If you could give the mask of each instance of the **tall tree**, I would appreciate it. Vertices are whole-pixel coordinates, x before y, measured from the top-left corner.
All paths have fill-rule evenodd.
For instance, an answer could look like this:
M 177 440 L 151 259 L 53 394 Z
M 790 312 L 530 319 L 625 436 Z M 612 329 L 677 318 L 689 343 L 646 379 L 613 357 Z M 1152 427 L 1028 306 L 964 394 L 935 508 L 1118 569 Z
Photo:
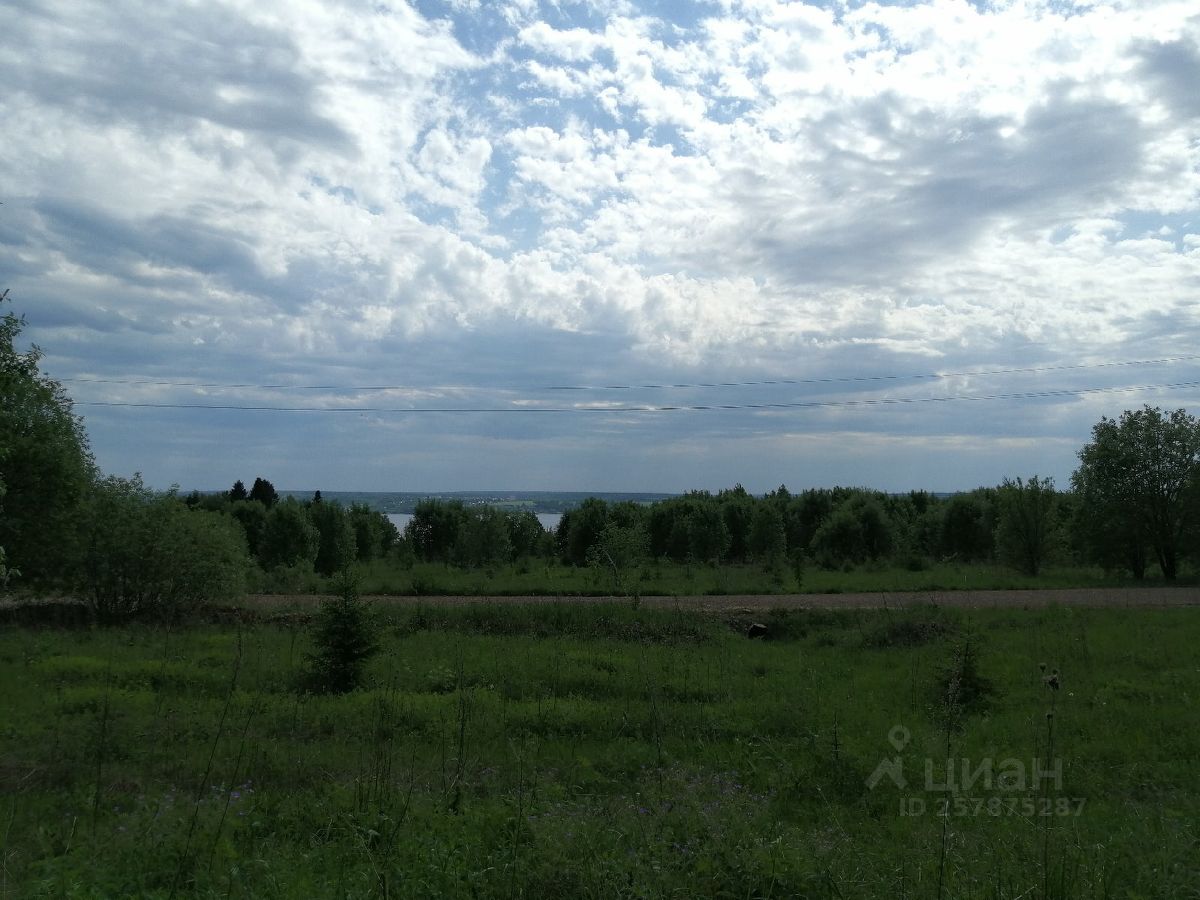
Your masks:
M 534 512 L 527 510 L 515 510 L 506 513 L 509 535 L 513 556 L 519 558 L 534 556 L 543 552 L 547 542 L 547 533 Z
M 948 501 L 943 511 L 941 543 L 943 553 L 963 561 L 971 561 L 989 558 L 993 554 L 992 511 L 984 491 L 977 490 L 964 494 L 957 494 Z
M 1079 451 L 1080 466 L 1071 479 L 1084 508 L 1096 516 L 1117 517 L 1122 539 L 1131 546 L 1142 540 L 1151 548 L 1166 581 L 1176 579 L 1179 561 L 1186 548 L 1185 537 L 1196 516 L 1193 498 L 1200 469 L 1200 422 L 1181 408 L 1170 413 L 1148 405 L 1137 411 L 1125 411 L 1117 421 L 1105 417 L 1093 427 L 1092 440 Z
M 353 504 L 349 507 L 348 514 L 355 535 L 356 553 L 357 558 L 364 561 L 384 556 L 393 546 L 400 535 L 395 526 L 386 515 L 377 511 L 366 504 Z
M 718 504 L 711 501 L 702 501 L 697 503 L 693 512 L 687 521 L 688 548 L 691 555 L 696 561 L 719 563 L 726 555 L 730 546 L 730 535 Z
M 239 478 L 234 484 L 228 494 L 229 499 L 234 502 L 248 500 L 248 492 L 243 482 Z
M 762 502 L 755 507 L 749 533 L 748 548 L 751 554 L 761 562 L 774 562 L 784 556 L 786 549 L 786 538 L 783 519 L 778 503 Z
M 0 319 L 0 481 L 5 488 L 0 515 L 0 547 L 5 548 L 8 564 L 19 568 L 25 578 L 42 579 L 59 573 L 59 562 L 79 504 L 95 478 L 95 469 L 81 419 L 74 415 L 71 402 L 60 384 L 39 371 L 41 352 L 37 345 L 19 353 L 15 344 L 26 322 L 9 310 Z M 0 304 L 7 302 L 7 291 L 0 293 Z
M 357 551 L 356 535 L 350 518 L 339 502 L 322 502 L 311 503 L 307 510 L 309 520 L 318 532 L 318 547 L 314 562 L 314 570 L 323 575 L 331 575 L 344 570 L 354 562 Z
M 508 520 L 504 512 L 490 505 L 470 508 L 463 518 L 456 550 L 458 562 L 471 566 L 483 566 L 507 562 L 513 554 Z
M 642 522 L 636 521 L 626 526 L 619 525 L 615 518 L 609 518 L 596 542 L 588 549 L 588 563 L 598 571 L 605 572 L 611 577 L 613 587 L 617 594 L 628 595 L 630 586 L 630 570 L 645 558 L 649 545 L 646 531 Z
M 278 502 L 278 495 L 274 487 L 271 482 L 257 476 L 249 494 L 249 499 L 262 502 L 268 509 Z
M 417 502 L 411 519 L 405 529 L 405 537 L 410 543 L 416 555 L 422 560 L 448 562 L 456 550 L 466 513 L 461 501 L 443 501 L 432 497 Z
M 599 538 L 609 518 L 608 504 L 601 498 L 589 497 L 577 507 L 564 513 L 558 525 L 557 538 L 564 561 L 571 565 L 582 566 L 587 565 L 587 553 Z
M 1002 560 L 1029 575 L 1036 576 L 1059 542 L 1056 530 L 1056 517 L 1057 495 L 1052 478 L 1040 478 L 1035 475 L 1024 481 L 1018 477 L 1015 481 L 1006 479 L 997 491 L 999 517 L 996 536 L 997 550 Z
M 306 509 L 291 497 L 271 508 L 266 516 L 258 549 L 258 556 L 263 569 L 312 565 L 316 558 L 320 539 L 319 533 L 310 521 Z

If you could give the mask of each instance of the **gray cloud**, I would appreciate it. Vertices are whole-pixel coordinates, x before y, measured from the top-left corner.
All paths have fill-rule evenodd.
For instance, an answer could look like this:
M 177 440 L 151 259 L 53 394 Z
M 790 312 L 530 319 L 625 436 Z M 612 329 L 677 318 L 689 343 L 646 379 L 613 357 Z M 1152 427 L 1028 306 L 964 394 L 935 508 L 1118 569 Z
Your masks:
M 100 126 L 126 120 L 154 133 L 170 133 L 200 120 L 265 137 L 268 141 L 283 140 L 320 145 L 346 154 L 354 151 L 354 138 L 320 111 L 319 90 L 296 46 L 285 35 L 245 20 L 228 7 L 213 5 L 169 5 L 115 2 L 35 3 L 24 4 L 25 15 L 0 15 L 12 46 L 21 46 L 23 54 L 0 56 L 0 76 L 9 91 L 26 93 L 37 103 L 66 111 Z
M 1003 217 L 1020 216 L 1028 229 L 1052 227 L 1081 206 L 1104 207 L 1122 189 L 1123 179 L 1140 167 L 1150 135 L 1130 109 L 1105 101 L 1072 101 L 1062 87 L 1018 124 L 1001 118 L 948 118 L 909 111 L 896 96 L 879 97 L 862 107 L 833 113 L 811 126 L 808 133 L 821 152 L 820 161 L 796 165 L 789 173 L 792 184 L 815 178 L 828 206 L 789 209 L 786 181 L 759 179 L 729 199 L 745 215 L 726 247 L 741 255 L 747 268 L 760 264 L 765 275 L 775 274 L 788 284 L 891 284 L 931 260 L 961 252 Z M 884 142 L 887 150 L 873 155 L 840 148 L 823 135 L 857 130 L 864 123 L 863 134 Z M 718 248 L 708 245 L 699 248 L 710 261 Z
M 1169 104 L 1177 115 L 1195 118 L 1200 116 L 1200 46 L 1195 39 L 1182 38 L 1174 41 L 1157 43 L 1143 41 L 1134 47 L 1134 56 L 1140 60 L 1139 71 L 1157 88 L 1157 92 Z
M 464 3 L 451 24 L 426 21 L 410 8 L 304 5 L 258 21 L 258 8 L 18 1 L 1 8 L 4 141 L 0 154 L 0 288 L 11 285 L 54 374 L 217 382 L 404 385 L 392 394 L 70 383 L 79 400 L 284 405 L 482 406 L 587 402 L 706 405 L 962 395 L 1180 380 L 1195 367 L 797 385 L 562 393 L 546 385 L 671 383 L 955 371 L 1168 355 L 1200 339 L 1193 298 L 1200 283 L 1200 197 L 1194 140 L 1196 43 L 1172 25 L 1102 8 L 1077 31 L 1003 3 L 976 12 L 984 26 L 951 40 L 925 23 L 930 7 L 868 7 L 807 31 L 800 53 L 786 26 L 734 6 L 729 53 L 710 53 L 694 21 L 655 23 L 563 4 L 544 16 L 564 37 L 531 14 L 515 25 Z M 948 489 L 1036 471 L 1065 477 L 1092 421 L 1147 399 L 1174 405 L 1196 395 L 1166 394 L 812 409 L 538 416 L 193 412 L 84 407 L 102 465 L 115 472 L 142 470 L 153 483 L 217 488 L 258 473 L 295 488 L 668 488 L 849 482 Z M 558 62 L 609 94 L 541 84 L 533 95 L 519 33 L 527 25 Z M 1017 19 L 1036 39 L 1014 49 L 993 38 Z M 895 43 L 863 44 L 872 27 L 897 35 Z M 745 95 L 731 113 L 724 94 L 735 83 Z M 1163 100 L 1151 116 L 1143 94 Z

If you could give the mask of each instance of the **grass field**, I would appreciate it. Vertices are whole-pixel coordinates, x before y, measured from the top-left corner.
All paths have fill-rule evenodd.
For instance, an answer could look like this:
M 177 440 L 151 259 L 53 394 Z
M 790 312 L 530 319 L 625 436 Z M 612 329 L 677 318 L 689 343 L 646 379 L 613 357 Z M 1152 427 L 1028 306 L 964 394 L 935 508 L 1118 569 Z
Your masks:
M 299 624 L 60 631 L 9 628 L 0 635 L 0 890 L 4 897 L 433 897 L 979 897 L 1180 898 L 1200 896 L 1200 661 L 1200 623 L 1195 610 L 938 610 L 773 613 L 768 640 L 747 640 L 738 621 L 665 609 L 551 603 L 540 606 L 391 607 L 379 624 L 384 649 L 371 666 L 371 688 L 339 699 L 295 692 L 309 644 Z M 1032 760 L 1062 777 L 1035 778 Z M 961 702 L 947 707 L 948 682 Z M 945 775 L 954 757 L 955 790 Z M 1045 682 L 1058 669 L 1060 690 Z
M 570 596 L 609 595 L 672 596 L 811 593 L 1113 587 L 1126 585 L 1162 583 L 1152 576 L 1142 583 L 1106 574 L 1101 569 L 1081 566 L 1050 568 L 1035 578 L 1001 565 L 941 563 L 917 570 L 884 564 L 859 566 L 848 570 L 827 570 L 811 565 L 798 574 L 786 565 L 773 570 L 757 565 L 689 565 L 654 560 L 624 572 L 619 586 L 608 571 L 536 560 L 485 569 L 473 569 L 423 562 L 406 569 L 392 560 L 376 560 L 361 566 L 361 588 L 367 594 L 414 595 Z M 319 593 L 331 591 L 332 581 L 310 573 L 258 575 L 250 586 L 255 593 Z M 1181 583 L 1196 583 L 1191 571 L 1181 574 Z

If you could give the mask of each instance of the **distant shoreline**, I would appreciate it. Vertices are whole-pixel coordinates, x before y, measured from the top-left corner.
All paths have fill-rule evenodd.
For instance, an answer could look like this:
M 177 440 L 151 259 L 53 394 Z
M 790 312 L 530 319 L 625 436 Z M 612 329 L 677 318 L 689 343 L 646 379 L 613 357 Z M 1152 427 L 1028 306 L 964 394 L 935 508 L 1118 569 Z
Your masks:
M 384 513 L 412 513 L 421 501 L 430 499 L 459 501 L 468 506 L 492 506 L 500 508 L 523 509 L 537 513 L 563 513 L 575 508 L 588 498 L 596 498 L 611 502 L 629 502 L 647 504 L 680 496 L 674 493 L 622 492 L 484 491 L 394 492 L 336 491 L 320 489 L 323 499 L 335 500 L 346 506 L 353 504 L 365 504 L 376 511 Z M 277 490 L 279 497 L 293 497 L 298 500 L 311 499 L 317 490 Z M 206 495 L 221 494 L 221 490 L 198 491 Z

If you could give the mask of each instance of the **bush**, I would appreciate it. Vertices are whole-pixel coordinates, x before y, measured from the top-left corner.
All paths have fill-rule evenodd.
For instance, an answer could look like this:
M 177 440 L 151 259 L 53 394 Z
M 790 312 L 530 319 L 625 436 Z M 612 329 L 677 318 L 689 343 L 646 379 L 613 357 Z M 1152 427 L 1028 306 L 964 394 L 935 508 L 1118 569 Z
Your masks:
M 978 712 L 984 708 L 994 689 L 990 681 L 980 672 L 978 640 L 968 635 L 954 649 L 951 656 L 939 669 L 935 683 L 935 700 L 942 708 L 949 724 L 956 724 L 963 714 Z
M 188 507 L 173 495 L 158 495 L 146 488 L 138 475 L 129 480 L 113 477 L 101 479 L 83 505 L 73 558 L 69 566 L 71 582 L 101 621 L 112 621 L 143 614 L 175 616 L 209 602 L 237 597 L 244 591 L 248 560 L 240 528 L 226 516 Z
M 314 651 L 309 655 L 308 689 L 314 692 L 339 694 L 353 691 L 363 683 L 365 665 L 379 648 L 374 633 L 374 623 L 367 604 L 360 599 L 355 578 L 349 574 L 343 574 L 340 579 L 338 595 L 323 602 L 313 624 Z

